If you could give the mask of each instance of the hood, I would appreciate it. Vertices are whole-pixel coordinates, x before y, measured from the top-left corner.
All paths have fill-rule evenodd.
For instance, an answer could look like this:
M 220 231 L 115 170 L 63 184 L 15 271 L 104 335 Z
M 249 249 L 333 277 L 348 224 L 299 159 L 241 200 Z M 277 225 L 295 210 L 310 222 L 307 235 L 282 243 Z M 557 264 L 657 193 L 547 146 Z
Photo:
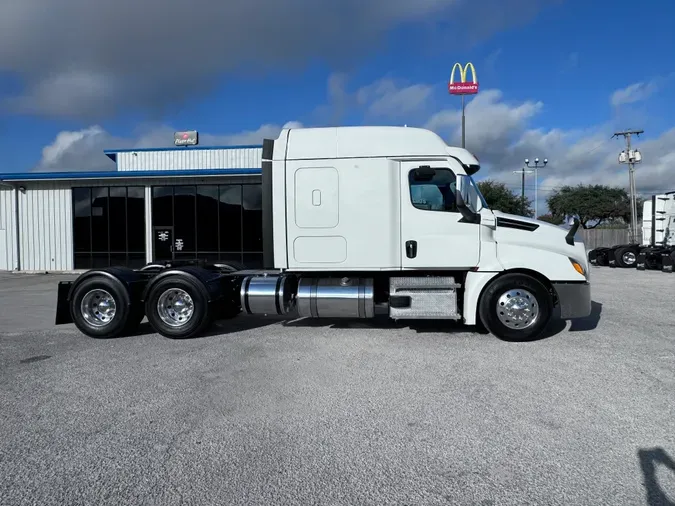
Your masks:
M 555 230 L 563 233 L 563 237 L 568 232 L 560 226 L 551 224 L 551 223 L 527 217 L 501 212 L 503 211 L 493 210 L 495 217 L 525 223 L 533 226 L 537 225 L 541 228 L 551 230 Z
M 583 240 L 579 233 L 575 234 L 574 245 L 569 245 L 566 240 L 568 230 L 556 225 L 535 219 L 493 210 L 497 225 L 495 236 L 498 243 L 509 243 L 526 245 L 566 255 L 571 257 L 585 265 L 587 259 Z

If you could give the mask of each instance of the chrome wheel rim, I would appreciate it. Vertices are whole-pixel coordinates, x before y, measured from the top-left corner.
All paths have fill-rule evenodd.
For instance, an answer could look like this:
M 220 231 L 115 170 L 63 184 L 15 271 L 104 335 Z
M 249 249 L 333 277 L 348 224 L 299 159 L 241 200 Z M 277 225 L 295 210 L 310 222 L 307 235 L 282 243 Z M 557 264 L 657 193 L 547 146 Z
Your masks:
M 517 330 L 525 329 L 535 324 L 539 316 L 539 307 L 535 296 L 530 291 L 519 288 L 509 290 L 501 295 L 497 302 L 496 309 L 498 318 L 501 323 L 510 329 Z
M 624 253 L 622 257 L 623 262 L 628 265 L 635 263 L 637 258 L 634 252 L 630 251 L 625 253 Z
M 114 318 L 116 314 L 116 304 L 112 295 L 104 289 L 94 289 L 85 294 L 81 302 L 81 314 L 85 321 L 91 326 L 99 328 L 108 325 Z
M 192 298 L 186 291 L 176 288 L 172 288 L 163 292 L 158 299 L 157 308 L 158 315 L 164 323 L 172 327 L 180 327 L 185 325 L 192 319 L 194 312 L 194 304 Z

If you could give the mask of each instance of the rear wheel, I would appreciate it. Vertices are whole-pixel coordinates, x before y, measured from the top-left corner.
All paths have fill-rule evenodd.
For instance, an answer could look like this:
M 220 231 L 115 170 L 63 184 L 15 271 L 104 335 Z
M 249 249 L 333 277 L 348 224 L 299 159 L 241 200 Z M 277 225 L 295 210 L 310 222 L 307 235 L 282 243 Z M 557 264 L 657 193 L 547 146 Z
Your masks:
M 614 250 L 614 255 L 616 262 L 619 267 L 628 268 L 635 267 L 637 262 L 637 254 L 634 249 L 626 247 L 622 247 Z
M 538 338 L 547 327 L 552 315 L 553 299 L 547 288 L 539 280 L 524 274 L 514 273 L 502 276 L 496 279 L 487 287 L 479 302 L 479 316 L 483 324 L 492 334 L 501 339 L 509 341 L 526 341 Z
M 138 324 L 131 316 L 130 299 L 126 290 L 113 280 L 105 276 L 94 276 L 83 281 L 76 286 L 71 301 L 70 309 L 72 318 L 75 325 L 81 332 L 90 337 L 99 338 L 114 338 L 132 332 Z
M 160 334 L 167 338 L 182 339 L 195 337 L 205 331 L 212 322 L 212 316 L 205 288 L 193 280 L 185 277 L 172 276 L 159 281 L 151 290 L 146 300 L 145 313 L 151 326 Z

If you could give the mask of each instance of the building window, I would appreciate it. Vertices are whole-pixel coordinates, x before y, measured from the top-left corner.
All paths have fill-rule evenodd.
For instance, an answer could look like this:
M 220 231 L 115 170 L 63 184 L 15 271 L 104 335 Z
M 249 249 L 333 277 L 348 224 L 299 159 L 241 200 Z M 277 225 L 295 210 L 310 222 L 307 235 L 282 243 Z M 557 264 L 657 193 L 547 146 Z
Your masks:
M 169 186 L 153 187 L 153 231 L 155 236 L 154 261 L 201 259 L 213 262 L 223 262 L 232 261 L 241 262 L 252 268 L 262 267 L 262 211 L 261 207 L 262 195 L 260 184 L 225 184 L 219 185 Z
M 458 212 L 455 200 L 455 193 L 456 177 L 451 170 L 444 168 L 436 168 L 433 174 L 424 173 L 418 174 L 416 169 L 409 172 L 409 181 L 411 197 L 413 206 L 419 209 L 426 210 L 452 212 Z
M 83 269 L 117 266 L 139 267 L 146 264 L 145 228 L 145 200 L 144 187 L 77 187 L 72 189 L 73 217 L 74 268 Z

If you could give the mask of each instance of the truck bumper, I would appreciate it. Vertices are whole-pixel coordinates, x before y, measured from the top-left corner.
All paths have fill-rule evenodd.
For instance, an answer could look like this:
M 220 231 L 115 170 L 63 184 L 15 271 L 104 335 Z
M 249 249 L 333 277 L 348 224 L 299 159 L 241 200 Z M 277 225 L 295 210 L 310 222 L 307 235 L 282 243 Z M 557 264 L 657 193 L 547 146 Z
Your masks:
M 552 284 L 557 294 L 559 302 L 561 319 L 570 319 L 583 318 L 591 315 L 591 288 L 589 282 L 558 282 Z

